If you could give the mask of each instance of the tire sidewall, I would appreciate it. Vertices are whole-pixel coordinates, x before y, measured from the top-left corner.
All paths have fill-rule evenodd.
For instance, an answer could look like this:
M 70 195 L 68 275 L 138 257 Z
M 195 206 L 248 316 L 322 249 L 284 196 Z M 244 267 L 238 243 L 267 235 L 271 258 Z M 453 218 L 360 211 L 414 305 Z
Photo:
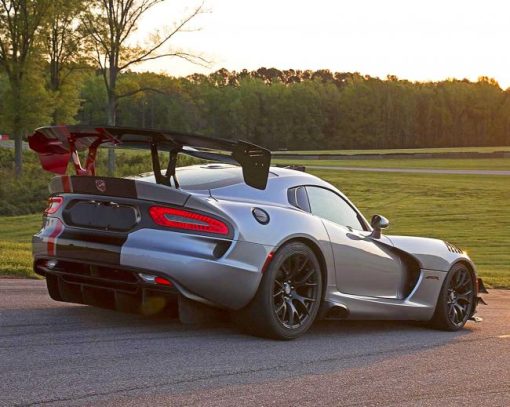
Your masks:
M 475 296 L 475 283 L 473 273 L 464 265 L 459 263 L 452 266 L 447 275 L 443 284 L 433 320 L 438 328 L 453 331 L 461 330 L 473 312 L 474 303 L 474 299 L 472 299 L 470 307 L 468 311 L 466 320 L 462 324 L 458 325 L 453 323 L 448 316 L 449 312 L 448 305 L 448 290 L 451 282 L 456 273 L 460 270 L 465 270 L 469 273 L 473 286 L 473 291 L 472 295 Z
M 265 317 L 277 335 L 283 339 L 293 339 L 305 333 L 312 325 L 318 313 L 322 297 L 322 275 L 320 265 L 314 252 L 305 244 L 299 242 L 295 242 L 283 246 L 274 256 L 269 266 L 265 272 L 259 289 L 266 312 Z M 273 287 L 274 281 L 282 263 L 289 257 L 296 254 L 302 254 L 308 257 L 318 272 L 317 283 L 317 287 L 319 294 L 319 298 L 313 305 L 311 309 L 310 315 L 305 323 L 298 328 L 292 329 L 283 326 L 274 311 L 273 296 Z

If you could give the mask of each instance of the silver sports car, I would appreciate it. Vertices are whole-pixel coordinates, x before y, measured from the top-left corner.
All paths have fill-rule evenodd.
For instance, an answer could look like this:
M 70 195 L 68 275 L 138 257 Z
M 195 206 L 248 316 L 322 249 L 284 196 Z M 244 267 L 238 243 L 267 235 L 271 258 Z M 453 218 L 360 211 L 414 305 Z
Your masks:
M 434 327 L 446 330 L 459 330 L 474 316 L 483 284 L 476 274 L 475 266 L 465 252 L 446 241 L 418 237 L 382 235 L 382 230 L 388 226 L 388 220 L 375 214 L 369 222 L 346 196 L 333 185 L 297 169 L 270 167 L 271 152 L 250 143 L 163 131 L 110 127 L 96 128 L 61 126 L 40 128 L 29 137 L 30 147 L 38 153 L 44 169 L 60 174 L 51 181 L 49 204 L 45 211 L 42 229 L 33 238 L 34 271 L 46 278 L 49 294 L 54 300 L 94 305 L 132 312 L 154 312 L 177 304 L 180 317 L 185 323 L 195 315 L 217 309 L 227 310 L 243 329 L 256 335 L 285 339 L 295 338 L 307 331 L 317 318 L 350 319 L 382 319 L 427 321 Z M 95 157 L 98 146 L 125 148 L 145 148 L 151 151 L 153 172 L 128 179 L 95 176 Z M 177 156 L 180 152 L 218 163 L 176 168 Z M 76 171 L 76 176 L 64 175 L 70 160 Z M 84 166 L 80 161 L 79 151 L 88 150 Z M 163 152 L 168 156 L 166 170 L 162 170 Z

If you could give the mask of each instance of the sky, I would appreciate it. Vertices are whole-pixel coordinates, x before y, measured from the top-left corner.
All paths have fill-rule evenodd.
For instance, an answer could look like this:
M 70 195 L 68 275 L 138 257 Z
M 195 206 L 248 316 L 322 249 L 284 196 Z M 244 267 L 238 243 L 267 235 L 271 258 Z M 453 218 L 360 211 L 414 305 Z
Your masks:
M 440 80 L 448 78 L 467 78 L 475 81 L 479 76 L 488 76 L 496 79 L 503 88 L 510 87 L 510 2 L 503 0 L 441 0 L 386 0 L 313 0 L 205 0 L 205 8 L 209 11 L 194 19 L 189 27 L 194 30 L 176 35 L 171 44 L 173 48 L 201 55 L 212 62 L 206 68 L 173 58 L 169 58 L 148 62 L 137 67 L 139 71 L 149 70 L 181 77 L 195 72 L 209 73 L 223 67 L 230 70 L 255 69 L 262 67 L 284 69 L 328 69 L 341 72 L 356 72 L 381 77 L 392 75 L 415 81 Z M 194 0 L 166 0 L 148 13 L 142 20 L 135 38 L 138 42 L 157 28 L 165 31 L 201 2 Z

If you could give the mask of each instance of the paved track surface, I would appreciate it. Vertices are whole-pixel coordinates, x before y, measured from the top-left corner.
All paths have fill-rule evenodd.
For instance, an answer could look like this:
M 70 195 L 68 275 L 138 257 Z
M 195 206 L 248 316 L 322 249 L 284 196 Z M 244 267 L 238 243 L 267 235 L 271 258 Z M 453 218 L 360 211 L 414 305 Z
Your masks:
M 487 175 L 510 176 L 510 170 L 479 170 L 457 169 L 451 169 L 409 168 L 382 168 L 360 167 L 336 166 L 307 166 L 305 167 L 309 169 L 321 170 L 354 171 L 380 172 L 399 173 L 413 173 L 436 174 L 445 174 L 468 175 Z
M 354 406 L 377 405 L 419 406 L 456 405 L 510 406 L 510 291 L 494 290 L 485 298 L 490 304 L 478 312 L 485 320 L 479 324 L 469 323 L 466 329 L 458 333 L 437 332 L 416 324 L 385 322 L 319 322 L 306 336 L 291 342 L 270 341 L 243 335 L 229 324 L 194 327 L 184 326 L 169 318 L 145 318 L 82 306 L 53 302 L 47 297 L 44 281 L 22 280 L 0 280 L 0 405 L 51 405 L 62 406 L 85 405 L 132 406 L 185 405 L 226 406 L 276 405 L 281 406 Z

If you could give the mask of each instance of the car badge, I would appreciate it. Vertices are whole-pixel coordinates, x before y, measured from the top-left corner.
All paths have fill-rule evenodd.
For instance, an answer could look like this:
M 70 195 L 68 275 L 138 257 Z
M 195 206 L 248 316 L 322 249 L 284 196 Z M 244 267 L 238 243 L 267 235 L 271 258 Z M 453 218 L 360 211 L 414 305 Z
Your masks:
M 104 180 L 99 179 L 95 181 L 95 183 L 96 187 L 99 191 L 104 193 L 106 190 L 106 184 Z

